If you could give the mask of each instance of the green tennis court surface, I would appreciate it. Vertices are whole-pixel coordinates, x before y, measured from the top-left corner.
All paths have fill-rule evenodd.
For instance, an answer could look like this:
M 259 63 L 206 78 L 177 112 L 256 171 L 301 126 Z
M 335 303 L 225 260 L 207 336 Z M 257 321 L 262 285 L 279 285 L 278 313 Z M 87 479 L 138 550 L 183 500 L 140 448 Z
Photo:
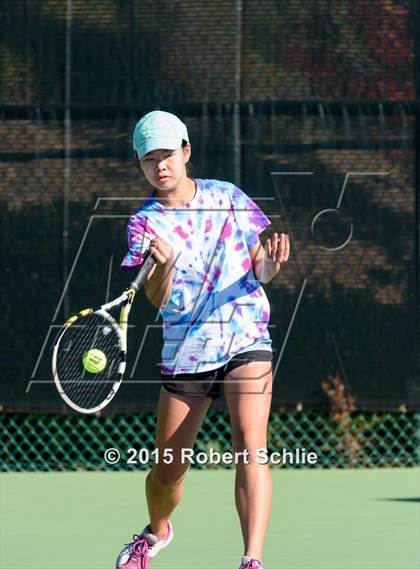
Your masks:
M 420 567 L 420 516 L 419 503 L 420 471 L 415 469 L 377 469 L 373 470 L 273 470 L 274 492 L 273 510 L 265 547 L 265 569 L 412 569 Z M 145 473 L 9 473 L 1 475 L 1 569 L 113 569 L 116 556 L 123 544 L 131 540 L 132 533 L 141 529 L 146 521 L 146 509 L 143 489 Z M 192 471 L 187 479 L 184 499 L 172 518 L 174 525 L 174 542 L 155 559 L 152 569 L 238 569 L 242 549 L 239 525 L 234 508 L 233 491 L 234 471 Z

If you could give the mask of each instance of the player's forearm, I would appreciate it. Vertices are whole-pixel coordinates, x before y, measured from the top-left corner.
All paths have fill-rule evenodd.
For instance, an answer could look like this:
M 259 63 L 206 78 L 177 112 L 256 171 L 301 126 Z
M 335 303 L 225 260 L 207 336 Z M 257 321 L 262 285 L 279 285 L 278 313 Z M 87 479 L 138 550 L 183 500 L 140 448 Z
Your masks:
M 263 259 L 255 261 L 254 272 L 256 277 L 261 283 L 266 284 L 271 281 L 274 276 L 279 272 L 280 268 L 280 263 L 273 261 L 265 256 Z
M 158 308 L 163 308 L 169 301 L 172 290 L 173 267 L 169 267 L 165 264 L 161 265 L 157 265 L 151 277 L 145 286 L 146 296 L 152 304 Z

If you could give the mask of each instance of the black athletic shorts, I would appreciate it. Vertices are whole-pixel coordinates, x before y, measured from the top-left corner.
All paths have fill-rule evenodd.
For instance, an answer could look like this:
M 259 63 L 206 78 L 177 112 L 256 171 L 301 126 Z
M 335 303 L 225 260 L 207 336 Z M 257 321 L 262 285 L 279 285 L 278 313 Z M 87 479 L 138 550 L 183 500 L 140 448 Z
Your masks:
M 240 366 L 251 362 L 260 361 L 272 361 L 272 352 L 267 350 L 254 350 L 237 354 L 225 364 L 218 368 L 208 371 L 189 374 L 177 374 L 173 375 L 161 374 L 161 382 L 166 391 L 176 394 L 183 395 L 207 396 L 214 400 L 221 396 L 221 390 L 223 381 L 227 373 Z

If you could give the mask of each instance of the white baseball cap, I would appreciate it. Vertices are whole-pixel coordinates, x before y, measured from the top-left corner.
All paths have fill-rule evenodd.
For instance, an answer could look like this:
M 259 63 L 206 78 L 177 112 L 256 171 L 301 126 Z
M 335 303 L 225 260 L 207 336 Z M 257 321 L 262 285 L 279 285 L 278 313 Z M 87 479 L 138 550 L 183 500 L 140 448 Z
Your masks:
M 173 114 L 159 110 L 150 112 L 141 118 L 136 124 L 133 135 L 133 147 L 139 159 L 142 159 L 145 155 L 154 150 L 163 149 L 174 150 L 182 146 L 182 140 L 189 142 L 187 127 L 178 117 Z

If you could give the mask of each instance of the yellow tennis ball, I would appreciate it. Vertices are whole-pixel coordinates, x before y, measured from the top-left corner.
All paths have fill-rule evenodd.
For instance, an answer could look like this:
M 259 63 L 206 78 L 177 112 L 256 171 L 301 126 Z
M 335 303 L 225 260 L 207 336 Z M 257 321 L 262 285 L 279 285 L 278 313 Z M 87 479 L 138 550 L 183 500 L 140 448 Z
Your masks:
M 104 370 L 107 363 L 107 359 L 105 355 L 101 350 L 97 349 L 91 349 L 85 353 L 82 359 L 83 365 L 86 370 L 90 373 L 98 373 Z

